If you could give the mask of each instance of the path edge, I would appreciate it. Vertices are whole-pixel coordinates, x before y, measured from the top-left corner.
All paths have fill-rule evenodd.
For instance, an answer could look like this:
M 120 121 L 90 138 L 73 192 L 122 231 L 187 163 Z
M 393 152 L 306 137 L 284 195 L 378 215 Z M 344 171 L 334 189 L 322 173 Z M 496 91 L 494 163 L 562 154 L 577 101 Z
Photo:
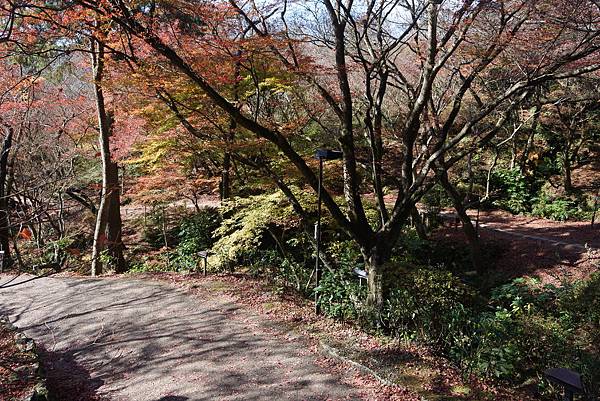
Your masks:
M 0 325 L 1 325 L 15 334 L 13 335 L 16 346 L 21 353 L 31 353 L 34 357 L 35 362 L 31 365 L 33 372 L 35 385 L 33 387 L 30 394 L 20 400 L 21 401 L 53 401 L 46 384 L 46 380 L 45 373 L 42 367 L 39 354 L 34 340 L 28 337 L 17 327 L 11 323 L 9 319 L 5 316 L 0 315 Z

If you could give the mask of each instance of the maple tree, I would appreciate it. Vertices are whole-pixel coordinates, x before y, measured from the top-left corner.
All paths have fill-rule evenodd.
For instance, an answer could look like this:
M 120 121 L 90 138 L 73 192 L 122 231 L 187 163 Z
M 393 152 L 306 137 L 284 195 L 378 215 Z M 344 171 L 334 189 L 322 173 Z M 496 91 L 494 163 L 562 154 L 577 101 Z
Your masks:
M 124 45 L 119 49 L 123 58 L 147 71 L 168 65 L 170 74 L 177 76 L 230 118 L 230 132 L 244 130 L 267 142 L 291 162 L 309 186 L 316 190 L 319 182 L 307 159 L 311 152 L 297 148 L 307 122 L 322 127 L 321 145 L 339 144 L 344 154 L 343 171 L 344 205 L 338 204 L 328 191 L 324 191 L 324 203 L 335 220 L 359 245 L 369 268 L 370 299 L 375 306 L 383 304 L 386 276 L 385 263 L 416 203 L 448 169 L 472 151 L 490 141 L 510 115 L 541 84 L 586 73 L 599 68 L 594 58 L 598 46 L 594 20 L 598 10 L 594 2 L 563 6 L 572 12 L 559 14 L 542 2 L 518 1 L 441 3 L 360 2 L 326 1 L 317 5 L 314 23 L 297 24 L 295 33 L 288 27 L 287 2 L 273 2 L 262 7 L 234 2 L 201 2 L 191 5 L 176 1 L 138 5 L 118 0 L 96 4 L 80 1 L 72 2 L 106 21 L 111 20 L 117 28 L 113 32 Z M 376 196 L 381 221 L 373 228 L 366 219 L 363 195 L 368 187 Z M 264 74 L 266 62 L 278 69 L 285 81 L 278 90 L 262 91 L 274 78 Z M 497 68 L 509 60 L 521 62 L 521 75 L 497 76 Z M 184 102 L 158 86 L 159 92 L 174 113 Z M 236 80 L 246 74 L 255 91 L 242 98 Z M 397 199 L 390 209 L 383 200 L 384 184 L 397 188 Z M 552 57 L 531 58 L 525 51 L 534 44 Z M 271 163 L 273 152 L 253 154 L 263 166 Z M 197 128 L 181 114 L 179 120 L 191 133 Z M 319 61 L 307 56 L 311 51 L 324 56 Z M 588 21 L 581 21 L 582 7 L 589 13 Z M 306 97 L 319 93 L 318 101 Z M 261 55 L 261 61 L 248 55 Z M 210 69 L 219 62 L 222 68 Z M 274 174 L 286 172 L 269 170 Z
M 348 2 L 327 0 L 316 5 L 317 26 L 303 25 L 297 37 L 287 27 L 285 8 L 289 3 L 272 2 L 261 8 L 232 1 L 215 5 L 220 11 L 228 7 L 242 18 L 255 43 L 260 43 L 280 69 L 292 72 L 297 80 L 321 95 L 321 101 L 327 103 L 330 121 L 320 142 L 323 146 L 338 143 L 344 153 L 343 178 L 345 201 L 343 207 L 325 190 L 323 202 L 337 222 L 359 245 L 369 268 L 370 299 L 373 304 L 382 306 L 387 275 L 384 265 L 416 202 L 437 182 L 439 174 L 494 137 L 509 115 L 541 84 L 597 70 L 598 32 L 594 21 L 599 12 L 596 3 L 564 4 L 560 14 L 546 3 L 536 1 L 460 2 L 456 3 L 416 2 L 412 5 L 398 2 Z M 192 8 L 174 1 L 164 8 L 155 3 L 147 10 L 116 0 L 94 7 L 83 1 L 77 3 L 110 19 L 134 40 L 141 41 L 227 114 L 242 128 L 271 143 L 297 168 L 308 185 L 317 190 L 317 179 L 306 158 L 311 153 L 295 150 L 290 135 L 300 133 L 297 125 L 286 131 L 286 116 L 259 105 L 259 98 L 241 108 L 220 90 L 214 72 L 191 62 L 188 54 L 223 41 L 211 31 L 186 36 L 178 30 L 175 37 L 168 28 L 184 29 L 183 19 L 168 13 L 175 4 L 187 19 L 200 26 L 216 14 L 206 11 L 206 2 Z M 380 224 L 373 228 L 367 221 L 362 197 L 367 181 L 378 200 Z M 390 210 L 383 202 L 383 181 L 395 175 L 383 170 L 386 164 L 392 164 L 400 177 L 396 178 L 397 198 Z M 510 59 L 521 62 L 521 74 L 495 77 L 498 67 Z M 359 148 L 367 148 L 371 165 L 363 170 L 372 178 L 366 181 L 361 178 Z M 306 39 L 323 56 L 318 62 L 298 55 L 306 54 L 310 46 L 294 38 Z M 544 55 L 532 60 L 520 47 L 531 47 L 545 48 Z M 589 17 L 582 21 L 583 8 Z M 314 71 L 327 73 L 323 79 Z M 208 60 L 212 53 L 203 54 Z
M 56 240 L 67 236 L 67 220 L 76 212 L 66 201 L 76 190 L 73 185 L 77 169 L 75 165 L 79 155 L 78 143 L 85 131 L 85 121 L 81 117 L 87 113 L 86 104 L 76 92 L 80 89 L 74 81 L 67 86 L 66 81 L 56 77 L 45 78 L 24 72 L 8 60 L 2 60 L 0 64 L 3 79 L 1 84 L 0 111 L 4 137 L 2 172 L 3 249 L 7 260 L 16 259 L 20 267 L 24 267 L 17 239 L 36 242 L 38 249 L 46 245 L 47 235 Z M 60 258 L 58 254 L 54 263 L 58 264 Z
M 341 165 L 344 201 L 339 203 L 329 191 L 323 191 L 323 202 L 336 223 L 359 245 L 369 271 L 370 303 L 382 307 L 389 273 L 385 265 L 409 217 L 415 213 L 415 205 L 437 182 L 447 183 L 446 173 L 466 157 L 491 142 L 514 113 L 542 86 L 598 70 L 598 4 L 593 1 L 423 1 L 414 2 L 325 0 L 308 4 L 284 1 L 263 2 L 201 1 L 130 2 L 123 0 L 108 0 L 100 3 L 76 0 L 61 2 L 34 2 L 26 7 L 16 5 L 17 14 L 55 26 L 52 35 L 81 36 L 98 41 L 166 106 L 189 135 L 221 142 L 222 194 L 227 195 L 232 157 L 260 171 L 282 189 L 304 220 L 312 219 L 289 189 L 290 180 L 300 179 L 316 192 L 319 184 L 311 157 L 316 147 L 340 147 L 344 155 Z M 374 193 L 379 220 L 372 226 L 365 212 L 365 194 Z M 100 35 L 94 28 L 98 21 L 111 27 Z M 384 191 L 395 193 L 393 205 L 385 204 Z M 461 213 L 466 227 L 470 225 L 467 214 Z

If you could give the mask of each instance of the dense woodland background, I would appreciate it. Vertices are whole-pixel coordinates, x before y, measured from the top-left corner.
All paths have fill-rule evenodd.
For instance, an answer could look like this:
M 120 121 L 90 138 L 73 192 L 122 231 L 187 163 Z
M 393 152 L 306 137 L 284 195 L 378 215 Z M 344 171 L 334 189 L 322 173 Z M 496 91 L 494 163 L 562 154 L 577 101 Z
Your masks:
M 600 279 L 597 254 L 600 170 L 600 2 L 592 0 L 472 0 L 414 1 L 398 0 L 240 1 L 120 0 L 3 0 L 0 4 L 0 122 L 3 142 L 0 160 L 0 245 L 4 253 L 4 268 L 46 275 L 65 270 L 94 275 L 146 271 L 193 271 L 199 264 L 198 252 L 207 250 L 209 271 L 250 274 L 311 299 L 316 291 L 323 314 L 358 324 L 366 330 L 425 344 L 469 374 L 542 396 L 550 394 L 541 372 L 548 367 L 567 366 L 582 372 L 594 393 L 600 384 Z M 583 223 L 564 240 L 579 243 L 585 264 L 549 277 L 526 273 L 536 252 L 515 259 L 510 273 L 496 265 L 509 250 L 479 233 L 475 216 L 493 210 L 509 222 L 512 214 Z M 316 195 L 319 188 L 316 149 L 342 150 L 343 159 L 324 161 L 322 251 L 323 278 L 318 288 L 314 286 Z M 444 226 L 440 211 L 462 226 L 462 233 Z M 366 270 L 369 284 L 362 286 L 353 274 L 355 268 Z

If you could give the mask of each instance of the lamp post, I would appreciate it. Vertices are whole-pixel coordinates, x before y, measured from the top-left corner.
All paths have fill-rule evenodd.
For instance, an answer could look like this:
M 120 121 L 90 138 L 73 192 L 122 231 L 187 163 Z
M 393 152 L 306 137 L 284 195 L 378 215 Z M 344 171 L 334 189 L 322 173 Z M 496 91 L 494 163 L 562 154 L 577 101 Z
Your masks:
M 318 149 L 315 154 L 315 158 L 319 160 L 318 194 L 318 213 L 317 222 L 315 228 L 316 251 L 315 274 L 316 287 L 319 287 L 321 276 L 320 261 L 321 217 L 322 186 L 323 176 L 323 168 L 324 160 L 332 160 L 341 159 L 343 156 L 343 152 L 329 149 Z M 315 313 L 320 314 L 320 309 L 318 301 L 318 293 L 315 291 Z
M 563 401 L 574 401 L 574 394 L 585 394 L 584 388 L 580 374 L 574 371 L 564 368 L 553 368 L 545 371 L 544 374 L 548 380 L 562 387 L 564 391 L 563 396 Z

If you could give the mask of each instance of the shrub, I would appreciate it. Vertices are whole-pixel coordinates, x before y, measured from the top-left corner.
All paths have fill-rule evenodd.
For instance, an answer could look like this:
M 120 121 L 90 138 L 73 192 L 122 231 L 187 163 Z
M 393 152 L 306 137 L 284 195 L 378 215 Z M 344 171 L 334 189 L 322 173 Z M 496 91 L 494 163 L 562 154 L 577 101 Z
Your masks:
M 177 227 L 173 227 L 173 226 L 163 222 L 163 207 L 153 206 L 151 210 L 146 214 L 142 237 L 144 241 L 154 248 L 161 248 L 165 246 L 165 233 L 166 235 L 167 243 L 170 245 L 174 243 L 177 237 Z M 163 234 L 163 223 L 166 227 L 166 232 Z M 168 217 L 165 210 L 165 219 L 169 218 Z
M 463 329 L 469 318 L 471 311 L 465 304 L 471 303 L 472 294 L 471 290 L 448 271 L 428 268 L 418 268 L 414 270 L 401 270 L 398 276 L 398 286 L 390 292 L 382 318 L 390 332 L 401 337 L 425 342 L 443 349 L 448 349 L 455 341 L 454 336 L 461 337 Z
M 565 197 L 552 197 L 547 192 L 541 191 L 540 195 L 534 199 L 532 214 L 541 217 L 559 221 L 565 221 L 571 219 L 577 219 L 582 220 L 587 219 L 589 214 L 581 205 L 586 203 L 585 202 Z
M 452 199 L 448 196 L 445 190 L 437 183 L 433 188 L 424 195 L 421 201 L 423 203 L 429 207 L 438 207 L 436 208 L 445 207 L 452 207 L 453 205 Z
M 197 213 L 184 219 L 178 227 L 177 234 L 178 244 L 171 256 L 171 260 L 174 266 L 178 270 L 194 270 L 198 261 L 198 252 L 210 249 L 215 241 L 213 237 L 213 232 L 220 226 L 221 217 L 217 208 L 204 208 Z
M 222 213 L 225 217 L 220 226 L 216 229 L 215 234 L 219 239 L 213 245 L 214 258 L 213 263 L 220 267 L 224 267 L 235 263 L 253 254 L 255 250 L 260 249 L 262 242 L 270 227 L 281 225 L 293 225 L 297 220 L 291 207 L 284 196 L 279 192 L 269 194 L 252 196 L 245 198 L 235 198 L 225 203 L 222 209 Z
M 594 321 L 598 322 L 600 299 L 600 279 L 594 275 L 591 280 L 579 282 L 559 288 L 552 286 L 541 287 L 536 280 L 517 279 L 492 291 L 489 304 L 495 311 L 482 311 L 474 322 L 474 331 L 469 345 L 470 349 L 462 349 L 462 366 L 480 375 L 518 382 L 534 377 L 547 368 L 561 366 L 569 367 L 583 373 L 588 379 L 588 383 L 598 383 L 600 367 L 600 354 L 597 347 L 599 336 L 598 325 L 594 326 Z
M 363 318 L 361 315 L 366 297 L 367 289 L 366 285 L 361 287 L 359 280 L 353 271 L 356 268 L 363 269 L 364 267 L 360 251 L 354 242 L 350 241 L 332 241 L 328 247 L 327 252 L 336 263 L 336 271 L 330 271 L 325 269 L 319 286 L 315 290 L 319 296 L 319 302 L 322 312 L 330 317 L 339 318 L 345 320 L 358 320 Z
M 358 278 L 353 274 L 352 270 L 345 268 L 341 268 L 334 271 L 326 270 L 321 278 L 320 285 L 314 290 L 318 294 L 319 304 L 322 312 L 328 316 L 345 320 L 354 320 L 359 319 L 361 311 L 366 295 L 366 286 L 360 286 Z
M 498 169 L 493 172 L 492 176 L 491 185 L 494 190 L 498 192 L 499 199 L 494 202 L 497 206 L 516 214 L 524 213 L 530 210 L 530 205 L 529 192 L 525 178 L 519 169 Z

